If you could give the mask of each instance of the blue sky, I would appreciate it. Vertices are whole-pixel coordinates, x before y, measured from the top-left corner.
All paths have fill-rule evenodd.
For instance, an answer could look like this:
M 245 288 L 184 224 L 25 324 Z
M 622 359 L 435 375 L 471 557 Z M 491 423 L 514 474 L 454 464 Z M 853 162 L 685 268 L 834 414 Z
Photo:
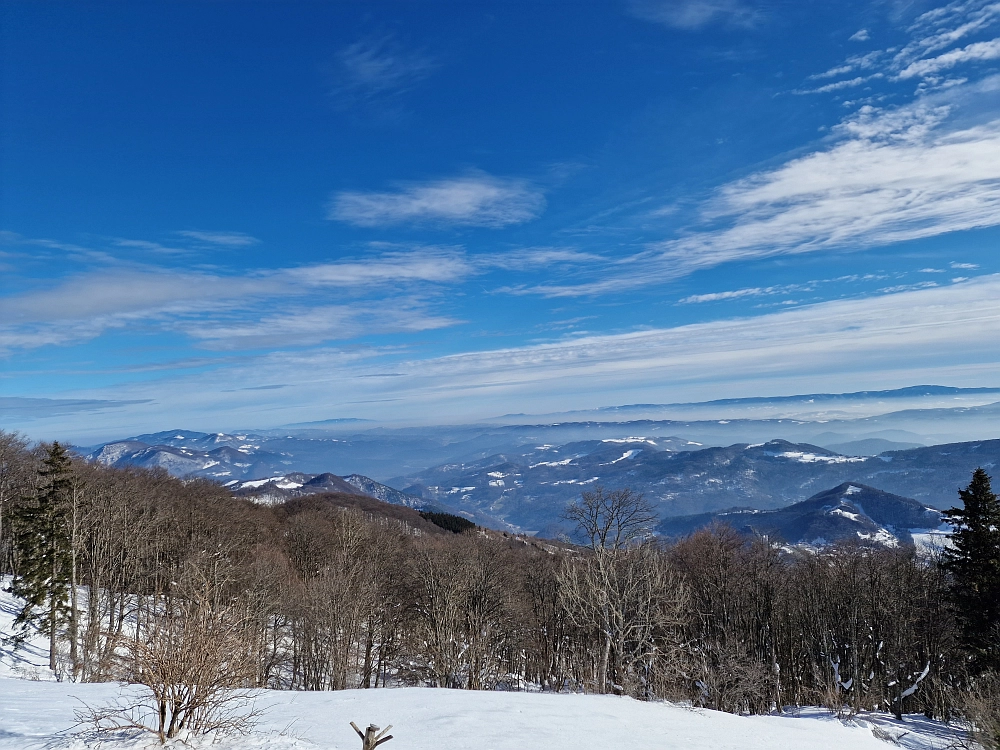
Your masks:
M 364 418 L 392 424 L 461 422 L 512 412 L 546 412 L 611 405 L 907 386 L 920 383 L 995 387 L 1000 339 L 1000 4 L 982 1 L 804 3 L 743 0 L 611 0 L 604 2 L 3 3 L 0 120 L 0 425 L 41 437 L 87 438 L 169 428 L 236 429 L 335 418 Z

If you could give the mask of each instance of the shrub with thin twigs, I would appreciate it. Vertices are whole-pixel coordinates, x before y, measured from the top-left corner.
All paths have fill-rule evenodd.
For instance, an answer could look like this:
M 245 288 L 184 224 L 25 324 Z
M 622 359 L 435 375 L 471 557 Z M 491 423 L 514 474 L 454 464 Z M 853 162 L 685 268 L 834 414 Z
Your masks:
M 87 706 L 78 713 L 78 722 L 100 732 L 145 731 L 155 733 L 161 742 L 193 734 L 240 734 L 251 730 L 260 712 L 253 703 L 251 690 L 258 666 L 247 635 L 249 620 L 247 609 L 231 603 L 221 604 L 212 600 L 208 587 L 165 600 L 161 611 L 139 627 L 133 637 L 119 637 L 116 653 L 124 682 L 141 687 L 138 691 L 126 691 L 115 701 L 96 707 Z

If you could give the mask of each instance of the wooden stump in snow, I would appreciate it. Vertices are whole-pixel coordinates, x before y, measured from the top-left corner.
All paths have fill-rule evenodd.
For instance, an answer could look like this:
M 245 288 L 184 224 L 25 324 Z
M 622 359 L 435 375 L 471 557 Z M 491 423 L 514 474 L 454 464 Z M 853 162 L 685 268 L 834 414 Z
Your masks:
M 393 725 L 388 726 L 382 731 L 378 726 L 371 724 L 367 727 L 366 731 L 362 732 L 352 720 L 351 725 L 362 740 L 363 744 L 362 750 L 373 750 L 380 745 L 392 739 L 392 735 L 386 736 Z

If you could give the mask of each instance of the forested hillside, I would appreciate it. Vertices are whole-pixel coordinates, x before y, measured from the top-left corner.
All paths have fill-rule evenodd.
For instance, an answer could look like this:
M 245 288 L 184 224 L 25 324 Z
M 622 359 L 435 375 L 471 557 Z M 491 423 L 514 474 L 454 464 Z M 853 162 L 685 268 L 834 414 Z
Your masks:
M 968 657 L 966 620 L 949 594 L 953 573 L 906 545 L 895 548 L 847 544 L 812 552 L 784 551 L 761 538 L 746 538 L 723 526 L 701 531 L 667 546 L 648 537 L 657 515 L 638 493 L 585 493 L 568 514 L 589 544 L 579 548 L 475 528 L 459 533 L 463 525 L 364 496 L 333 494 L 305 496 L 272 506 L 256 505 L 204 480 L 181 481 L 160 470 L 108 467 L 69 459 L 57 445 L 32 448 L 4 433 L 1 567 L 30 606 L 21 611 L 22 626 L 52 637 L 52 669 L 66 680 L 136 679 L 151 659 L 167 671 L 195 658 L 227 687 L 317 690 L 408 685 L 479 689 L 596 691 L 686 700 L 723 711 L 761 713 L 786 705 L 825 705 L 837 710 L 881 709 L 947 718 L 960 708 L 977 675 Z M 23 521 L 45 515 L 55 533 L 36 539 Z M 988 648 L 979 655 L 981 672 L 999 656 Z M 52 576 L 32 573 L 44 559 Z

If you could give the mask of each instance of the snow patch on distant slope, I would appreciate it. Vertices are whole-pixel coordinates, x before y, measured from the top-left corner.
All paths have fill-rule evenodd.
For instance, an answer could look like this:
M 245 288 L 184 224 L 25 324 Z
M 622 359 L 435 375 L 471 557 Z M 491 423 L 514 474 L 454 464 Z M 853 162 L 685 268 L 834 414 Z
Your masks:
M 842 508 L 838 507 L 839 508 L 834 508 L 828 511 L 828 515 L 836 515 L 844 517 L 855 522 L 859 522 L 860 518 L 859 514 L 850 512 Z
M 899 546 L 899 540 L 894 534 L 884 527 L 879 527 L 877 531 L 871 534 L 858 531 L 857 534 L 860 539 L 874 542 L 881 545 L 894 548 Z
M 612 460 L 609 464 L 615 464 L 628 459 L 632 458 L 642 451 L 639 449 L 634 449 L 626 452 L 620 458 Z
M 540 462 L 529 466 L 529 469 L 533 469 L 540 466 L 547 466 L 551 467 L 568 465 L 575 459 L 571 458 L 567 458 L 559 461 L 554 461 Z
M 768 453 L 768 455 L 780 458 L 785 458 L 804 463 L 826 463 L 831 464 L 865 462 L 865 457 L 852 457 L 837 455 L 823 455 L 801 451 L 785 451 L 780 453 Z

